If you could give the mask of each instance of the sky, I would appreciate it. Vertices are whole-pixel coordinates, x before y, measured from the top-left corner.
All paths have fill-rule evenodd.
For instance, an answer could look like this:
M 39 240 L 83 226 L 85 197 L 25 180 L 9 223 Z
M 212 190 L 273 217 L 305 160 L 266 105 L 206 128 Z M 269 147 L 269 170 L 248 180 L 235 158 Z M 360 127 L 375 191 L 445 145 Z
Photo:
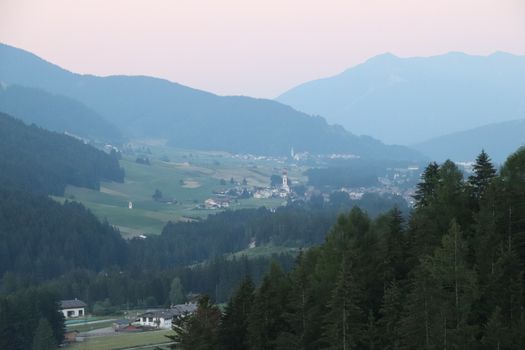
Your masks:
M 154 76 L 223 95 L 243 95 L 272 98 L 303 82 L 337 74 L 376 55 L 389 52 L 401 57 L 437 55 L 452 51 L 483 55 L 501 51 L 525 56 L 525 0 L 223 0 L 0 0 L 0 42 L 30 51 L 49 61 L 74 72 L 99 75 L 125 74 Z

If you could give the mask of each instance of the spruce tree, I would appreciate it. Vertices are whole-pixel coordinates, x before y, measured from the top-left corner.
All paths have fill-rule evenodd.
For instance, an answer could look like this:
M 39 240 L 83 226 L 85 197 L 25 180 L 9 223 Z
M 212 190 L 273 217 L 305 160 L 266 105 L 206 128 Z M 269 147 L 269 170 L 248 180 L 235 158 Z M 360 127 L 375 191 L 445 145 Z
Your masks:
M 53 350 L 57 349 L 57 346 L 50 323 L 45 318 L 41 318 L 36 329 L 32 344 L 32 350 Z
M 286 308 L 290 286 L 289 278 L 275 262 L 272 264 L 268 273 L 263 279 L 262 283 L 256 293 L 251 311 L 249 316 L 248 337 L 250 345 L 250 349 L 257 350 L 271 350 L 276 349 L 277 344 L 277 340 L 281 333 L 290 331 L 285 318 Z
M 352 265 L 349 258 L 344 258 L 341 265 L 335 288 L 332 292 L 332 296 L 329 302 L 329 311 L 325 318 L 326 326 L 326 340 L 329 345 L 329 349 L 337 350 L 341 349 L 346 350 L 356 349 L 363 341 L 366 322 L 366 318 L 363 311 L 359 306 L 361 299 L 362 293 L 353 276 L 352 269 Z
M 382 240 L 384 248 L 385 262 L 384 260 L 385 268 L 384 281 L 385 285 L 394 280 L 400 281 L 404 279 L 406 275 L 408 267 L 406 265 L 407 245 L 403 225 L 403 219 L 401 211 L 396 207 L 390 211 L 389 216 L 388 229 Z
M 183 303 L 185 299 L 182 282 L 181 281 L 179 277 L 175 277 L 172 281 L 170 286 L 169 299 L 171 300 L 169 300 L 172 305 L 175 305 Z
M 506 240 L 507 250 L 514 250 L 519 256 L 522 263 L 525 263 L 525 147 L 522 147 L 507 159 L 501 170 L 501 209 L 503 218 L 501 225 L 506 235 Z
M 476 161 L 473 167 L 473 173 L 468 179 L 468 183 L 471 190 L 473 196 L 475 200 L 479 201 L 482 197 L 496 175 L 496 170 L 491 162 L 490 158 L 486 152 L 483 149 L 476 159 Z
M 277 349 L 282 350 L 296 350 L 317 349 L 321 348 L 319 335 L 322 331 L 322 312 L 318 306 L 316 290 L 316 284 L 313 278 L 312 279 L 318 254 L 312 250 L 306 253 L 301 252 L 296 260 L 296 264 L 290 275 L 291 286 L 287 303 L 286 312 L 284 316 L 289 329 L 281 334 L 278 339 Z
M 363 341 L 365 349 L 371 350 L 380 349 L 380 339 L 378 326 L 378 322 L 376 319 L 372 310 L 369 310 L 368 314 L 368 318 L 363 334 Z
M 227 350 L 246 350 L 249 348 L 247 331 L 248 333 L 248 319 L 254 299 L 254 286 L 252 280 L 248 277 L 245 278 L 228 304 L 222 317 L 219 333 L 220 341 L 220 348 Z
M 449 231 L 443 238 L 441 247 L 437 249 L 432 259 L 431 273 L 438 284 L 437 293 L 440 303 L 440 308 L 443 314 L 443 330 L 444 334 L 443 345 L 447 344 L 454 347 L 465 348 L 470 347 L 474 337 L 474 330 L 469 323 L 472 313 L 472 306 L 478 297 L 478 292 L 476 280 L 476 276 L 473 270 L 469 269 L 466 263 L 467 246 L 459 227 L 455 220 L 452 220 Z
M 166 336 L 177 343 L 171 348 L 176 349 L 178 345 L 184 350 L 213 350 L 217 349 L 219 328 L 221 313 L 218 307 L 212 304 L 209 296 L 202 296 L 199 300 L 197 309 L 194 314 L 181 317 L 175 320 L 173 327 L 175 334 Z
M 504 325 L 501 318 L 501 309 L 497 306 L 484 327 L 484 334 L 482 339 L 482 343 L 485 349 L 507 349 L 510 342 L 510 336 L 509 331 Z
M 438 331 L 440 320 L 440 307 L 436 293 L 438 285 L 435 279 L 430 272 L 432 270 L 430 257 L 421 257 L 419 266 L 414 269 L 411 284 L 410 292 L 404 305 L 403 316 L 400 324 L 402 347 L 409 349 L 423 349 L 428 350 L 436 348 L 442 338 Z
M 465 189 L 465 185 L 463 179 L 463 174 L 453 161 L 447 160 L 439 167 L 439 185 L 436 192 L 436 201 L 432 209 L 437 228 L 443 233 L 447 231 L 451 220 L 454 219 L 461 225 L 467 225 L 471 223 L 472 219 L 472 214 L 468 205 L 468 197 Z
M 393 280 L 386 289 L 384 294 L 382 306 L 380 310 L 381 317 L 379 321 L 379 328 L 381 332 L 381 336 L 382 344 L 384 349 L 394 349 L 396 350 L 400 348 L 401 340 L 400 322 L 402 317 L 403 305 L 402 291 L 400 289 L 396 280 Z
M 434 198 L 436 190 L 438 185 L 439 179 L 439 165 L 435 162 L 431 162 L 425 169 L 422 175 L 422 181 L 417 185 L 416 190 L 414 197 L 415 201 L 415 206 L 418 208 L 427 206 L 431 203 Z

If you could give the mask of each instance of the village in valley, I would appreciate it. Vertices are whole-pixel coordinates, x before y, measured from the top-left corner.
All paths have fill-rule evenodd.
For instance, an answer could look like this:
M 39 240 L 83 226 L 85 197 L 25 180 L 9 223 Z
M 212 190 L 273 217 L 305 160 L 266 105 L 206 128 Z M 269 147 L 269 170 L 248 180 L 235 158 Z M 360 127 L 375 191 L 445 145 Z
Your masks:
M 168 308 L 159 308 L 140 310 L 127 310 L 115 315 L 104 317 L 93 316 L 88 313 L 89 308 L 87 304 L 80 299 L 60 301 L 60 310 L 64 317 L 66 326 L 65 343 L 75 349 L 82 349 L 84 345 L 89 347 L 93 344 L 99 343 L 103 345 L 116 339 L 120 341 L 129 337 L 134 346 L 162 346 L 172 344 L 165 336 L 173 327 L 173 322 L 193 314 L 198 309 L 195 301 L 172 305 Z M 192 299 L 196 300 L 197 296 Z
M 101 146 L 107 153 L 114 154 L 120 158 L 120 163 L 126 172 L 125 183 L 102 183 L 100 191 L 82 189 L 71 186 L 66 189 L 65 199 L 80 201 L 100 217 L 104 217 L 117 226 L 125 237 L 145 237 L 151 234 L 158 234 L 168 221 L 192 221 L 201 219 L 212 213 L 224 210 L 264 207 L 272 209 L 298 201 L 308 201 L 314 196 L 329 204 L 332 192 L 342 192 L 351 200 L 357 201 L 368 195 L 399 197 L 410 206 L 415 185 L 419 179 L 421 168 L 420 164 L 381 165 L 382 170 L 369 176 L 374 180 L 361 185 L 327 184 L 312 183 L 309 178 L 309 171 L 315 169 L 334 168 L 360 162 L 359 157 L 351 154 L 337 154 L 317 155 L 291 150 L 289 156 L 268 156 L 176 149 L 165 146 L 161 141 L 133 141 L 118 148 L 112 145 Z

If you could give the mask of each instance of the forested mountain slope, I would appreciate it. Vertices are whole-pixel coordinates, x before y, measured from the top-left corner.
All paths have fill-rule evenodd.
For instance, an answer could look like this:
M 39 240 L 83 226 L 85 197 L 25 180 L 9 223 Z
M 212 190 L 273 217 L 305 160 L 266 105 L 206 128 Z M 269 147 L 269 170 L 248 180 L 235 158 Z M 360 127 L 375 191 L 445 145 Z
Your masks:
M 107 222 L 102 223 L 92 214 L 79 203 L 69 202 L 61 204 L 45 196 L 35 195 L 18 191 L 0 189 L 0 239 L 2 243 L 0 247 L 0 276 L 7 272 L 14 273 L 28 278 L 36 282 L 41 282 L 76 269 L 87 269 L 95 271 L 112 266 L 123 265 L 126 261 L 127 255 L 125 242 L 120 236 L 119 232 L 112 228 Z
M 95 148 L 69 136 L 45 130 L 34 125 L 28 126 L 21 121 L 0 112 L 0 186 L 9 189 L 15 188 L 27 191 L 58 195 L 62 195 L 66 186 L 70 185 L 98 189 L 101 180 L 116 181 L 122 182 L 124 178 L 124 171 L 119 165 L 117 158 Z
M 336 153 L 350 153 L 366 157 L 385 159 L 405 159 L 410 160 L 423 158 L 419 153 L 405 147 L 387 146 L 372 138 L 357 136 L 338 126 L 329 126 L 323 118 L 310 116 L 275 101 L 239 96 L 219 96 L 165 80 L 143 76 L 117 76 L 101 77 L 75 74 L 43 60 L 28 52 L 5 45 L 0 44 L 0 81 L 41 89 L 73 98 L 92 108 L 130 137 L 164 139 L 175 147 L 271 155 L 288 155 L 292 147 L 298 152 L 309 152 L 317 154 Z
M 67 97 L 48 93 L 43 90 L 14 85 L 5 85 L 0 83 L 0 111 L 13 116 L 19 118 L 28 124 L 35 124 L 46 129 L 62 133 L 66 132 L 80 137 L 107 142 L 119 142 L 122 138 L 116 127 L 102 118 L 99 114 L 79 102 Z

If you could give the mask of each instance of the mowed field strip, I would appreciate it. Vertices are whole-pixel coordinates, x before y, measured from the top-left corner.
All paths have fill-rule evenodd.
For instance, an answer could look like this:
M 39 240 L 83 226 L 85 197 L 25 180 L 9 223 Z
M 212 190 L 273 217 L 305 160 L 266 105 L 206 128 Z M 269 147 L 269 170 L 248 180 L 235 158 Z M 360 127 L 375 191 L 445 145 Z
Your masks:
M 160 330 L 158 331 L 152 331 L 137 333 L 121 333 L 113 335 L 97 337 L 86 338 L 84 342 L 75 343 L 68 347 L 69 349 L 76 350 L 100 350 L 123 349 L 139 347 L 137 348 L 145 347 L 149 345 L 154 345 L 172 342 L 165 335 L 173 334 L 173 330 Z

